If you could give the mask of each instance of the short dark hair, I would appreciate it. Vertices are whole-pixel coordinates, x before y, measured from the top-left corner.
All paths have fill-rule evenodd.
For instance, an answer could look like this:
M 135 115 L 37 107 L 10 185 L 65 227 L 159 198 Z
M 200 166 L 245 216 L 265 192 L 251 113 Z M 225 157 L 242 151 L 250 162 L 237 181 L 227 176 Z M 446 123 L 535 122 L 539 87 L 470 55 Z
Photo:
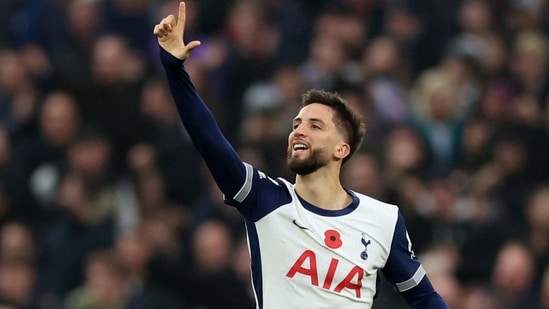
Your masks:
M 344 134 L 346 141 L 350 146 L 350 154 L 343 159 L 343 163 L 347 162 L 350 157 L 359 149 L 363 141 L 366 132 L 365 125 L 360 114 L 359 114 L 354 110 L 349 105 L 337 92 L 331 92 L 320 89 L 312 89 L 302 94 L 302 108 L 313 103 L 319 103 L 330 107 L 335 111 L 333 120 L 337 128 Z

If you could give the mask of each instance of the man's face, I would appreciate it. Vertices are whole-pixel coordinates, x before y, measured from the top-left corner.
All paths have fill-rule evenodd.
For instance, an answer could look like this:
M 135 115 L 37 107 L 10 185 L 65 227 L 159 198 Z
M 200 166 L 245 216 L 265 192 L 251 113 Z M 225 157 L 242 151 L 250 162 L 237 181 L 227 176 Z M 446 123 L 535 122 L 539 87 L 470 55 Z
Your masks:
M 293 129 L 288 138 L 287 161 L 288 167 L 294 172 L 299 175 L 306 175 L 316 171 L 320 168 L 329 164 L 333 157 L 333 153 L 338 142 L 341 142 L 342 139 L 333 122 L 333 110 L 328 106 L 317 103 L 313 103 L 302 108 L 296 117 L 293 122 Z

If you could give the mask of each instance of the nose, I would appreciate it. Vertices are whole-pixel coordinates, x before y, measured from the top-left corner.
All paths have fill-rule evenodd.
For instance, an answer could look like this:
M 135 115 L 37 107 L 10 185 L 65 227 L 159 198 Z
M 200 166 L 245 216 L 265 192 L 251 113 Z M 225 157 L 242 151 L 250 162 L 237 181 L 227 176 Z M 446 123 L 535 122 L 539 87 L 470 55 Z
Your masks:
M 304 136 L 305 134 L 304 130 L 302 125 L 297 125 L 293 130 L 293 132 L 292 132 L 294 136 Z

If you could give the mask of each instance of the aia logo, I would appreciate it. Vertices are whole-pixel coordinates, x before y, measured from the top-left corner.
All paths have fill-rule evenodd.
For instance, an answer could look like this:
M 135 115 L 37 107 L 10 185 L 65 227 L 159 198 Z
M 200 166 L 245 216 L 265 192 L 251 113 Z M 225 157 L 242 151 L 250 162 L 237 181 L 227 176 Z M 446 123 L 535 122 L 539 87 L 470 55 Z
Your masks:
M 339 293 L 341 293 L 345 290 L 349 291 L 357 298 L 361 297 L 362 280 L 366 273 L 362 268 L 357 265 L 351 265 L 350 268 L 340 265 L 340 260 L 332 257 L 327 265 L 321 265 L 320 265 L 315 252 L 311 250 L 305 250 L 297 259 L 293 264 L 285 276 L 291 279 L 297 276 L 307 278 L 311 285 L 316 286 Z M 340 231 L 329 229 L 324 232 L 324 244 L 331 249 L 339 249 L 344 245 Z M 364 251 L 361 253 L 361 257 L 365 255 L 364 261 L 367 257 L 366 248 L 370 241 L 362 240 L 365 247 Z M 326 269 L 327 266 L 327 272 L 319 270 Z M 294 222 L 298 227 L 301 226 Z
M 308 278 L 311 285 L 315 286 L 319 286 L 325 289 L 340 293 L 344 290 L 349 290 L 357 298 L 361 297 L 362 280 L 365 274 L 364 270 L 358 266 L 354 266 L 350 269 L 342 269 L 339 266 L 340 261 L 332 257 L 327 268 L 327 273 L 319 272 L 319 269 L 326 269 L 323 267 L 319 267 L 316 254 L 311 250 L 305 250 L 297 259 L 286 274 L 286 277 L 291 279 L 297 276 Z

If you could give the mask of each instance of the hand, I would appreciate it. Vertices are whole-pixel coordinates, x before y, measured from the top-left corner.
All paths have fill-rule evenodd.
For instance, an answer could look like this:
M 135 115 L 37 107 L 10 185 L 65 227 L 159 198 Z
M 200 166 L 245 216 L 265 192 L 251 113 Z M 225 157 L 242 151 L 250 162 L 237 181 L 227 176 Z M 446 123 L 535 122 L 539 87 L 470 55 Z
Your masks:
M 173 56 L 181 60 L 187 59 L 193 49 L 197 47 L 201 44 L 200 41 L 192 41 L 187 44 L 185 44 L 183 40 L 186 17 L 186 8 L 184 2 L 180 2 L 179 7 L 178 15 L 177 19 L 171 14 L 161 20 L 159 24 L 155 25 L 153 32 L 155 36 L 157 36 L 159 45 Z

